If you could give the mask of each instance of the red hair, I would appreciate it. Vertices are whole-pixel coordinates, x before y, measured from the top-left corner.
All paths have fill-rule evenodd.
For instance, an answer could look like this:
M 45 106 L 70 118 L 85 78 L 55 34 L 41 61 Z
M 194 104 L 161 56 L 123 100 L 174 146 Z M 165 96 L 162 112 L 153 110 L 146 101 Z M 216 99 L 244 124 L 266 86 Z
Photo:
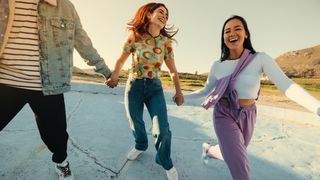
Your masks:
M 167 10 L 168 15 L 169 17 L 169 13 L 167 7 L 162 3 L 149 3 L 140 7 L 137 11 L 133 19 L 128 23 L 127 22 L 128 28 L 129 30 L 133 30 L 134 32 L 139 34 L 142 35 L 147 33 L 147 31 L 149 23 L 148 13 L 152 13 L 158 8 L 162 6 L 163 7 Z M 164 36 L 171 38 L 178 32 L 176 31 L 174 31 L 172 26 L 168 28 L 165 27 L 159 31 Z

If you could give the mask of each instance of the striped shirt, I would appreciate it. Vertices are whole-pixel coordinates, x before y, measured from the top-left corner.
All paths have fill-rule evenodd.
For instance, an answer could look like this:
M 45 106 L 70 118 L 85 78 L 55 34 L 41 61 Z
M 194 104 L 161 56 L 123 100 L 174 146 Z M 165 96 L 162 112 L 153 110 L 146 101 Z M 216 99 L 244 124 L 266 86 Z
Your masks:
M 37 9 L 39 0 L 17 0 L 15 6 L 14 18 L 13 25 L 9 37 L 8 42 L 4 50 L 2 58 L 0 60 L 0 83 L 3 84 L 18 88 L 40 91 L 42 89 L 40 75 L 40 71 L 39 44 L 37 22 L 38 14 Z

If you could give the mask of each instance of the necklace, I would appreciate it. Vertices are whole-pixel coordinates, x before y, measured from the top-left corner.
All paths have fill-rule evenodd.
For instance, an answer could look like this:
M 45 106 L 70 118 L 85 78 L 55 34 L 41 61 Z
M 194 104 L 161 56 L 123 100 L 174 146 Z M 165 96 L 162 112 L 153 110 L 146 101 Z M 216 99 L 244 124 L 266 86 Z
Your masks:
M 244 51 L 244 48 L 241 53 L 239 53 L 241 54 L 235 57 L 230 57 L 230 53 L 228 59 L 229 60 L 236 60 L 240 58 Z
M 228 60 L 236 60 L 240 58 L 240 56 L 239 56 L 235 58 L 228 58 Z

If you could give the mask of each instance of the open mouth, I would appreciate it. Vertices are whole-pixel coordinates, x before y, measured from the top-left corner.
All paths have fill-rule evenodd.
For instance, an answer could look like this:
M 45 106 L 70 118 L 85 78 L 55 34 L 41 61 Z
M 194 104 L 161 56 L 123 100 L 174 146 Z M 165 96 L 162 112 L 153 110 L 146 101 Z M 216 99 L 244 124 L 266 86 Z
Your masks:
M 165 24 L 165 19 L 162 17 L 158 18 L 158 20 L 164 24 Z
M 235 38 L 230 38 L 229 41 L 230 43 L 234 43 L 238 41 L 238 38 L 234 37 Z

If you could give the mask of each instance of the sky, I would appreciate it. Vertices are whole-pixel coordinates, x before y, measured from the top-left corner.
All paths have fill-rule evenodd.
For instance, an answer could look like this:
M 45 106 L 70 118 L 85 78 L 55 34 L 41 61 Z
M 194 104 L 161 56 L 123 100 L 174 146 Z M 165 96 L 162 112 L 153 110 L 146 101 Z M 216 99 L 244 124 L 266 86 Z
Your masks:
M 180 30 L 174 38 L 178 41 L 174 45 L 175 60 L 176 66 L 179 72 L 200 73 L 208 72 L 211 65 L 214 61 L 218 60 L 220 56 L 221 36 L 221 32 L 224 21 L 232 15 L 239 15 L 244 17 L 247 21 L 251 35 L 252 44 L 255 50 L 266 53 L 275 58 L 285 52 L 312 47 L 320 44 L 320 0 L 158 0 L 167 6 L 169 10 L 169 18 L 168 25 L 172 25 Z M 82 24 L 92 41 L 94 46 L 105 60 L 110 69 L 114 69 L 116 61 L 120 55 L 123 42 L 126 37 L 126 25 L 128 21 L 132 19 L 135 13 L 139 7 L 153 1 L 139 0 L 71 0 L 75 6 L 80 17 Z M 74 65 L 81 68 L 90 68 L 84 62 L 77 52 L 74 54 Z M 130 56 L 122 69 L 130 69 L 131 61 Z M 164 63 L 161 70 L 167 70 Z

